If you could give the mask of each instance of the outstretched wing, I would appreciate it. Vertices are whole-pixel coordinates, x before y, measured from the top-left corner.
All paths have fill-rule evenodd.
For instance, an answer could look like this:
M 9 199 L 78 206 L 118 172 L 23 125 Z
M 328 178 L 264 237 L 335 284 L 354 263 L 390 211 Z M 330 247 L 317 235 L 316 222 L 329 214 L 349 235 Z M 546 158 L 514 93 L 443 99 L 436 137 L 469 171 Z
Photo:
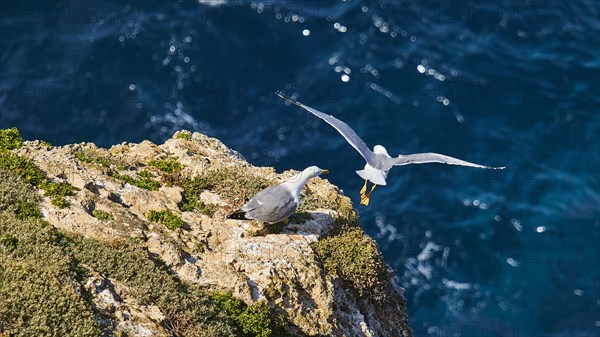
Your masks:
M 276 94 L 282 98 L 295 105 L 304 109 L 328 123 L 340 133 L 361 155 L 369 164 L 374 165 L 375 156 L 362 139 L 355 133 L 353 129 L 344 122 L 330 115 L 321 112 L 303 104 L 293 99 L 278 91 Z
M 436 163 L 442 163 L 452 165 L 456 165 L 472 167 L 490 169 L 503 169 L 506 167 L 494 167 L 481 165 L 469 162 L 452 157 L 436 153 L 416 153 L 418 154 L 400 155 L 397 157 L 391 159 L 394 166 L 406 165 L 411 164 Z

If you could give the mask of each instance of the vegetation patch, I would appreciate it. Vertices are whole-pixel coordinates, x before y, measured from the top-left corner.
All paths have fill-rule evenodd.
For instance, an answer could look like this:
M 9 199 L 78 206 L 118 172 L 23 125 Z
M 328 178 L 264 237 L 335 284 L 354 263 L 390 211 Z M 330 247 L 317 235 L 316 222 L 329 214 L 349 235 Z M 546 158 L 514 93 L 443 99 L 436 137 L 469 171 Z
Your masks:
M 87 238 L 74 234 L 67 236 L 46 222 L 36 218 L 18 219 L 16 212 L 20 203 L 28 203 L 36 206 L 39 198 L 32 188 L 18 176 L 5 170 L 0 170 L 0 250 L 0 330 L 0 335 L 15 336 L 103 336 L 102 332 L 94 318 L 94 308 L 89 300 L 90 295 L 83 286 L 89 268 L 125 285 L 132 296 L 141 304 L 158 306 L 165 317 L 164 325 L 174 336 L 209 337 L 233 337 L 235 329 L 230 320 L 201 287 L 184 283 L 174 276 L 162 262 L 154 257 L 141 244 L 125 239 L 109 242 Z
M 55 198 L 51 198 L 51 204 L 60 208 L 65 208 L 69 206 L 70 204 L 68 200 L 65 199 L 67 198 L 61 197 L 57 197 Z
M 184 283 L 174 276 L 162 262 L 152 258 L 146 248 L 127 240 L 121 240 L 110 243 L 106 243 L 96 240 L 79 237 L 73 237 L 73 253 L 77 260 L 108 277 L 117 280 L 130 288 L 133 296 L 143 305 L 157 305 L 166 317 L 166 326 L 177 336 L 234 336 L 234 328 L 220 308 L 216 306 L 207 294 L 201 287 Z
M 280 316 L 274 314 L 268 305 L 264 302 L 257 302 L 249 306 L 240 300 L 233 297 L 231 292 L 215 292 L 211 296 L 216 305 L 222 309 L 232 321 L 237 330 L 237 335 L 245 337 L 260 337 L 281 336 L 283 331 L 284 321 Z
M 38 207 L 39 197 L 35 190 L 31 189 L 30 185 L 25 183 L 11 172 L 0 168 L 0 211 L 8 211 L 14 214 L 20 221 L 29 218 L 41 218 L 42 214 Z
M 85 150 L 80 150 L 75 153 L 77 159 L 83 162 L 88 163 L 93 163 L 98 164 L 104 167 L 109 168 L 113 162 L 108 156 L 102 155 L 95 151 Z
M 185 167 L 175 158 L 166 155 L 161 157 L 158 159 L 152 160 L 147 164 L 157 168 L 163 172 L 171 174 L 182 170 Z
M 37 167 L 33 162 L 26 158 L 4 151 L 0 151 L 0 169 L 7 171 L 18 177 L 23 181 L 45 191 L 45 195 L 52 199 L 52 204 L 62 208 L 68 206 L 69 204 L 65 197 L 72 194 L 75 190 L 73 186 L 65 182 L 56 182 L 52 181 L 47 177 L 46 173 Z
M 348 226 L 344 225 L 329 236 L 312 244 L 313 247 L 320 259 L 326 272 L 331 275 L 337 276 L 349 283 L 352 287 L 356 289 L 361 296 L 366 295 L 377 296 L 382 290 L 387 281 L 388 273 L 384 262 L 375 243 L 372 239 L 365 235 L 361 228 L 357 226 Z
M 204 214 L 211 215 L 216 211 L 217 207 L 203 203 L 200 199 L 201 193 L 205 190 L 209 190 L 229 200 L 246 201 L 263 189 L 269 186 L 270 182 L 265 178 L 251 174 L 246 171 L 239 168 L 231 167 L 223 167 L 225 168 L 209 169 L 198 176 L 191 178 L 185 177 L 177 173 L 164 176 L 163 181 L 168 185 L 174 186 L 179 186 L 183 188 L 183 201 L 179 208 L 183 211 L 198 211 Z
M 184 191 L 183 203 L 179 207 L 181 211 L 196 211 L 203 214 L 210 216 L 214 215 L 217 209 L 217 206 L 212 204 L 207 204 L 198 199 L 191 200 L 187 198 Z
M 23 145 L 22 144 L 23 140 L 18 129 L 13 127 L 13 128 L 4 129 L 0 130 L 0 151 L 7 151 L 19 148 Z
M 354 209 L 349 198 L 340 195 L 333 191 L 324 196 L 315 193 L 311 193 L 307 195 L 302 194 L 301 203 L 297 211 L 297 214 L 305 213 L 319 209 L 331 209 L 336 211 L 335 217 L 337 226 L 347 225 L 351 226 L 358 225 L 359 221 L 358 215 Z
M 16 209 L 15 214 L 18 219 L 23 220 L 29 218 L 41 218 L 42 214 L 37 205 L 37 203 L 29 202 L 18 202 L 16 205 Z
M 132 168 L 135 166 L 124 160 L 114 156 L 109 152 L 105 150 L 101 149 L 82 149 L 75 152 L 75 155 L 78 160 L 82 162 L 100 165 L 101 167 L 106 168 L 116 168 L 120 170 L 127 170 Z
M 13 250 L 17 248 L 18 243 L 18 239 L 10 234 L 8 233 L 4 233 L 0 238 L 0 244 L 9 250 Z
M 78 290 L 83 288 L 80 282 L 80 268 L 72 257 L 66 252 L 63 237 L 57 230 L 40 220 L 20 220 L 9 212 L 4 211 L 0 213 L 0 267 L 0 325 L 6 336 L 73 336 L 77 335 L 94 336 L 102 336 L 101 331 L 93 317 L 93 309 Z M 8 205 L 2 205 L 5 209 Z M 8 248 L 3 250 L 2 246 Z
M 51 198 L 51 203 L 56 206 L 60 208 L 64 208 L 69 206 L 69 202 L 67 201 L 65 197 L 72 194 L 75 188 L 69 184 L 65 182 L 54 182 L 47 180 L 42 184 L 42 188 L 46 191 L 45 195 Z
M 180 139 L 191 140 L 192 140 L 192 134 L 188 131 L 181 131 L 177 134 L 176 138 Z
M 152 174 L 146 171 L 140 171 L 135 178 L 129 175 L 124 174 L 122 175 L 113 171 L 109 175 L 116 179 L 123 181 L 133 186 L 152 191 L 156 191 L 161 187 L 161 183 L 152 179 Z
M 114 218 L 110 213 L 97 209 L 95 209 L 92 213 L 93 216 L 100 220 L 104 222 L 108 222 L 114 219 Z
M 29 182 L 25 182 L 20 175 L 0 168 L 0 236 L 0 301 L 0 331 L 8 336 L 72 336 L 76 335 L 101 336 L 101 332 L 94 319 L 91 305 L 85 301 L 74 285 L 79 283 L 77 288 L 81 289 L 79 278 L 81 269 L 67 252 L 63 235 L 57 230 L 40 219 L 41 213 L 38 208 L 39 197 Z
M 42 186 L 47 180 L 46 174 L 31 161 L 23 157 L 6 152 L 0 152 L 0 168 L 13 173 L 25 182 L 38 188 L 42 188 Z
M 164 224 L 168 229 L 174 230 L 182 227 L 184 224 L 183 220 L 168 210 L 158 211 L 152 210 L 148 213 L 147 218 L 149 221 Z

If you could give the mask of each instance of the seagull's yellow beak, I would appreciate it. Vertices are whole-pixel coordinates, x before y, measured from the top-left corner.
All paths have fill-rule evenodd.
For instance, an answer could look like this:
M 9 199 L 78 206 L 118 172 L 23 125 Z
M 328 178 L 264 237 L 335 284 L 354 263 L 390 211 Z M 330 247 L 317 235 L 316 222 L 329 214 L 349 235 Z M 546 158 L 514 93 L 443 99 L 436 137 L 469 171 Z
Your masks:
M 322 170 L 321 174 L 329 174 L 329 170 L 325 169 L 323 170 Z

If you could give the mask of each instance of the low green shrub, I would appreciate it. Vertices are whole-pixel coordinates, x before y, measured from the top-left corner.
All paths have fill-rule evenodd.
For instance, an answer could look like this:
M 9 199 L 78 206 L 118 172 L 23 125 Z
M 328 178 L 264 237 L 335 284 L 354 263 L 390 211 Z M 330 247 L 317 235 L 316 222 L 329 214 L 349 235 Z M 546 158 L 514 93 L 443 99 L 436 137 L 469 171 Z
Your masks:
M 27 183 L 39 188 L 42 188 L 42 184 L 46 183 L 47 179 L 45 172 L 40 169 L 32 162 L 26 158 L 6 152 L 0 152 L 0 168 L 13 173 Z
M 151 174 L 143 173 L 148 171 L 142 171 L 137 174 L 137 179 L 129 175 L 122 175 L 113 171 L 110 175 L 114 178 L 123 181 L 133 186 L 152 191 L 156 191 L 161 187 L 161 183 L 157 181 L 153 180 Z
M 176 138 L 180 139 L 191 140 L 192 140 L 192 134 L 188 131 L 183 130 L 178 133 Z
M 356 289 L 361 296 L 369 294 L 375 295 L 381 291 L 381 287 L 385 284 L 387 275 L 387 268 L 378 249 L 374 240 L 364 234 L 361 228 L 357 226 L 350 227 L 344 225 L 329 236 L 322 239 L 312 244 L 314 249 L 321 261 L 325 270 L 328 274 L 337 276 L 348 283 Z
M 141 305 L 157 305 L 166 318 L 165 324 L 176 336 L 197 337 L 203 336 L 216 337 L 231 337 L 235 336 L 233 327 L 224 312 L 212 302 L 210 298 L 200 286 L 183 283 L 159 260 L 154 259 L 146 248 L 126 239 L 107 243 L 97 240 L 75 236 L 73 240 L 73 253 L 75 258 L 82 263 L 110 278 L 118 281 L 129 287 L 132 295 Z
M 41 218 L 42 214 L 38 207 L 36 203 L 28 202 L 20 202 L 16 205 L 17 207 L 15 214 L 18 219 L 23 220 L 29 218 Z
M 258 302 L 249 306 L 240 300 L 233 297 L 231 292 L 217 292 L 210 295 L 218 307 L 225 311 L 225 312 L 237 328 L 237 332 L 239 336 L 248 337 L 266 337 L 275 336 L 273 332 L 281 330 L 281 327 L 277 325 L 282 321 L 273 319 L 274 315 L 271 311 L 270 307 L 264 302 Z
M 8 233 L 4 233 L 0 238 L 0 244 L 9 250 L 13 250 L 17 248 L 18 243 L 18 239 L 10 234 Z
M 39 197 L 34 189 L 31 189 L 30 185 L 25 183 L 11 172 L 0 168 L 0 211 L 6 210 L 14 214 L 18 219 L 23 220 L 29 218 L 41 218 L 42 214 L 38 207 Z
M 90 268 L 125 285 L 132 296 L 142 304 L 158 306 L 165 317 L 164 325 L 176 336 L 206 337 L 233 337 L 235 328 L 200 286 L 185 284 L 175 277 L 162 262 L 154 257 L 141 245 L 126 239 L 110 242 L 87 238 L 74 234 L 67 236 L 46 222 L 29 216 L 26 220 L 20 220 L 16 213 L 19 203 L 28 203 L 36 206 L 39 198 L 34 190 L 17 175 L 0 169 L 0 251 L 0 325 L 2 332 L 11 336 L 102 336 L 101 330 L 94 318 L 95 312 L 89 300 L 91 294 L 87 293 L 83 285 L 87 272 L 83 266 Z
M 109 157 L 100 154 L 89 150 L 80 150 L 75 153 L 77 159 L 83 162 L 88 163 L 95 163 L 107 168 L 111 166 L 112 162 Z
M 0 151 L 4 150 L 7 151 L 19 148 L 23 145 L 22 144 L 23 140 L 17 128 L 13 127 L 14 128 L 2 129 L 0 131 Z
M 152 160 L 147 165 L 155 167 L 163 172 L 171 174 L 175 172 L 181 171 L 184 167 L 177 159 L 172 157 L 166 156 L 162 156 L 158 159 Z
M 83 287 L 80 280 L 82 269 L 67 251 L 64 238 L 57 230 L 40 220 L 18 220 L 11 212 L 0 212 L 0 250 L 0 327 L 7 336 L 23 337 L 36 336 L 102 336 L 101 330 L 94 319 L 94 311 L 91 305 L 80 292 Z M 2 250 L 2 246 L 9 248 Z
M 29 159 L 13 154 L 6 152 L 0 152 L 0 170 L 5 170 L 18 177 L 23 181 L 45 191 L 46 196 L 50 197 L 52 201 L 52 204 L 62 208 L 68 206 L 69 204 L 65 197 L 72 194 L 76 188 L 65 182 L 54 182 L 47 178 L 46 173 L 40 169 Z
M 204 204 L 200 199 L 201 193 L 205 190 L 209 190 L 221 196 L 231 200 L 247 200 L 263 189 L 270 185 L 268 180 L 262 177 L 254 175 L 238 168 L 227 168 L 209 169 L 194 178 L 188 178 L 176 173 L 164 176 L 163 180 L 167 185 L 183 187 L 183 201 L 180 206 L 180 210 L 185 211 L 195 211 L 212 216 L 218 207 L 215 205 Z
M 108 222 L 114 219 L 114 218 L 110 213 L 97 209 L 95 209 L 92 213 L 93 216 L 100 220 L 104 222 Z
M 71 195 L 74 191 L 74 187 L 66 182 L 52 182 L 47 180 L 42 184 L 41 188 L 45 190 L 46 196 L 53 197 L 63 197 Z
M 168 210 L 158 211 L 152 210 L 148 213 L 147 218 L 149 221 L 164 224 L 168 229 L 174 230 L 182 227 L 184 224 L 183 220 Z
M 51 199 L 51 204 L 60 208 L 65 208 L 69 206 L 70 204 L 70 202 L 63 197 L 54 197 L 52 198 Z

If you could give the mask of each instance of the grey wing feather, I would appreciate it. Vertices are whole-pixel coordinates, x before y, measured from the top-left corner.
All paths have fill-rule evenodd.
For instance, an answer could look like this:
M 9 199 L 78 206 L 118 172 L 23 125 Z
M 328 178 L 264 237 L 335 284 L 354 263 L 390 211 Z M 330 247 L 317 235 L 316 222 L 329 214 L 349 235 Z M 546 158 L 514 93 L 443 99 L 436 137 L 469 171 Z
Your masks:
M 332 116 L 319 111 L 303 104 L 291 98 L 280 92 L 276 92 L 277 95 L 291 103 L 304 109 L 328 123 L 338 131 L 361 155 L 370 165 L 375 165 L 375 156 L 362 139 L 355 133 L 353 129 L 344 122 Z
M 279 185 L 273 186 L 261 191 L 243 206 L 242 210 L 246 212 L 246 217 L 252 219 L 273 223 L 285 220 L 296 211 L 298 204 L 295 203 L 294 198 L 287 189 L 283 188 Z
M 442 163 L 452 165 L 456 165 L 473 167 L 491 169 L 503 169 L 506 167 L 494 167 L 481 165 L 469 162 L 452 157 L 436 153 L 416 153 L 418 154 L 401 155 L 397 157 L 391 159 L 394 166 L 413 164 L 432 163 Z
M 265 204 L 265 199 L 269 199 L 269 195 L 277 194 L 277 189 L 278 185 L 272 186 L 262 190 L 259 192 L 244 205 L 242 206 L 241 210 L 247 212 L 257 209 L 262 208 Z

